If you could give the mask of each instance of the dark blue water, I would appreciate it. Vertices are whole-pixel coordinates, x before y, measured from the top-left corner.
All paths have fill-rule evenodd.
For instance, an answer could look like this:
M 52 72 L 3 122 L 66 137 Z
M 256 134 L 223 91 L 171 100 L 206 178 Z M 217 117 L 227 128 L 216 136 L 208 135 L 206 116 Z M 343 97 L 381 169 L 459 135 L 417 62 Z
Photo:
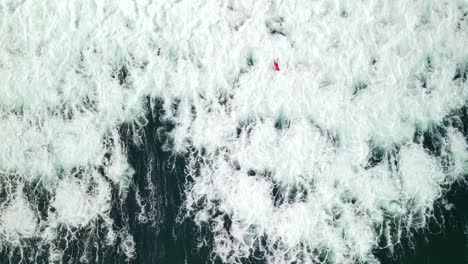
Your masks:
M 142 137 L 142 142 L 137 145 L 133 139 L 135 132 L 128 123 L 121 126 L 120 135 L 127 151 L 129 163 L 136 171 L 126 199 L 120 201 L 118 186 L 113 185 L 113 202 L 111 216 L 117 229 L 128 227 L 128 232 L 132 234 L 135 242 L 136 254 L 133 259 L 127 259 L 119 246 L 121 237 L 115 245 L 108 246 L 103 243 L 106 232 L 105 227 L 91 231 L 85 228 L 76 230 L 76 239 L 69 239 L 70 243 L 65 239 L 55 242 L 64 253 L 62 263 L 142 263 L 149 264 L 208 263 L 212 260 L 216 263 L 222 262 L 211 254 L 213 239 L 210 234 L 208 226 L 198 227 L 189 219 L 180 218 L 185 197 L 184 190 L 188 180 L 184 173 L 186 157 L 182 155 L 176 155 L 163 150 L 162 146 L 171 140 L 166 135 L 158 132 L 161 127 L 170 132 L 174 125 L 168 122 L 162 122 L 162 101 L 158 100 L 151 102 L 148 98 L 146 102 L 148 124 L 139 133 Z M 376 250 L 374 253 L 382 263 L 434 264 L 441 263 L 468 263 L 468 238 L 465 233 L 468 223 L 468 186 L 461 182 L 454 184 L 444 198 L 455 206 L 455 210 L 447 211 L 439 200 L 435 207 L 435 217 L 430 220 L 428 230 L 411 230 L 410 234 L 404 234 L 401 244 L 396 245 L 393 253 L 388 250 Z M 420 140 L 425 148 L 434 155 L 440 154 L 441 138 L 445 136 L 443 126 L 452 125 L 468 136 L 468 115 L 466 107 L 450 114 L 441 126 L 436 129 L 431 134 L 417 133 L 414 140 Z M 48 263 L 48 254 L 49 246 L 38 239 L 24 241 L 25 250 L 22 254 L 24 263 Z M 28 199 L 39 209 L 42 218 L 46 219 L 51 195 L 41 189 L 26 185 L 24 189 Z M 16 263 L 20 261 L 21 252 L 17 249 L 1 251 L 0 263 Z M 253 249 L 251 258 L 242 260 L 245 263 L 266 263 L 264 255 L 257 249 Z M 149 221 L 142 221 L 137 218 L 142 209 L 138 204 L 136 193 L 138 189 Z M 65 227 L 59 233 L 61 238 L 72 238 Z M 5 199 L 4 194 L 0 194 L 0 199 Z M 229 223 L 224 228 L 229 229 Z

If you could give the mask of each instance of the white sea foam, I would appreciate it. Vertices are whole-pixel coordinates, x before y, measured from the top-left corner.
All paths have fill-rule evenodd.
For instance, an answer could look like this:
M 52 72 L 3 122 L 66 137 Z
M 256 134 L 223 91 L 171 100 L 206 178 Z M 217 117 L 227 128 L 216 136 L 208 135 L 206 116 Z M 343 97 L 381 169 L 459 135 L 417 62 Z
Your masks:
M 389 247 L 399 242 L 400 228 L 423 227 L 434 203 L 449 185 L 467 172 L 468 151 L 465 137 L 456 129 L 446 126 L 447 135 L 442 141 L 442 154 L 437 156 L 412 139 L 417 131 L 429 131 L 451 112 L 465 105 L 468 94 L 466 78 L 468 33 L 467 1 L 352 1 L 240 1 L 19 1 L 0 1 L 0 176 L 10 198 L 2 207 L 1 239 L 20 247 L 19 241 L 36 235 L 53 242 L 60 225 L 72 228 L 94 225 L 96 219 L 103 219 L 109 229 L 108 243 L 116 241 L 110 217 L 110 185 L 97 170 L 102 166 L 107 179 L 121 188 L 123 199 L 133 173 L 119 138 L 118 128 L 126 121 L 135 132 L 134 140 L 140 143 L 141 127 L 145 125 L 145 97 L 164 99 L 165 119 L 177 124 L 163 149 L 192 155 L 186 170 L 194 182 L 186 188 L 188 213 L 199 225 L 209 222 L 214 238 L 213 252 L 227 262 L 241 262 L 241 258 L 251 256 L 253 248 L 260 248 L 272 263 L 332 261 L 336 263 L 377 262 L 371 252 L 378 247 L 382 225 L 392 225 L 396 233 L 387 233 Z M 48 218 L 42 220 L 19 188 L 23 184 L 37 184 L 53 197 Z M 124 238 L 120 248 L 130 257 L 135 255 L 132 235 L 118 234 Z M 61 259 L 60 252 L 51 247 L 50 260 Z M 368 160 L 373 155 L 380 155 L 381 161 L 370 166 Z M 223 212 L 233 223 L 226 229 L 226 220 L 214 212 Z M 448 169 L 443 167 L 443 159 L 449 155 L 451 162 Z M 13 219 L 24 218 L 24 225 L 18 226 Z M 172 110 L 175 99 L 179 102 L 177 111 Z M 278 63 L 279 71 L 274 70 L 274 60 Z M 277 120 L 284 123 L 275 128 Z
M 35 215 L 33 210 L 31 209 L 22 193 L 18 193 L 12 197 L 13 199 L 6 207 L 3 211 L 1 218 L 1 222 L 2 234 L 7 241 L 11 243 L 17 243 L 20 238 L 29 238 L 34 237 L 37 233 L 37 218 Z

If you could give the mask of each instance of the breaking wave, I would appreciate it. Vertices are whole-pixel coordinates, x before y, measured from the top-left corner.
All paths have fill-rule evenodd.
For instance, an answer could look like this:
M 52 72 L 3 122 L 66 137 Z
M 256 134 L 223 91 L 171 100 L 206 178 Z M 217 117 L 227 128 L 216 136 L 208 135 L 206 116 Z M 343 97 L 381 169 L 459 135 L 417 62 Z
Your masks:
M 170 252 L 180 243 L 195 250 L 207 247 L 206 259 L 226 263 L 379 263 L 377 250 L 393 250 L 418 230 L 424 230 L 435 216 L 434 206 L 439 200 L 447 211 L 454 207 L 443 199 L 453 184 L 464 182 L 468 169 L 468 115 L 466 106 L 468 95 L 468 3 L 464 1 L 353 1 L 241 1 L 68 1 L 0 0 L 0 250 L 3 262 L 94 263 L 136 261 L 147 250 L 154 250 L 145 234 L 156 233 L 159 239 L 155 246 Z M 193 233 L 178 236 L 177 226 L 183 226 Z

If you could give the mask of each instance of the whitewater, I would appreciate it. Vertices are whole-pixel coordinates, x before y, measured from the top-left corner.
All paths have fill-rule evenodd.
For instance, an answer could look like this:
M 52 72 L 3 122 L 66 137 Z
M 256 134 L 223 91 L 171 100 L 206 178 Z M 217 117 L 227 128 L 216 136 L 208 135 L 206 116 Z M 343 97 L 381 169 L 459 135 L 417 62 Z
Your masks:
M 468 0 L 359 0 L 355 1 L 337 0 L 162 0 L 80 1 L 0 0 L 0 250 L 3 263 L 196 263 L 186 256 L 204 247 L 207 262 L 220 263 L 381 263 L 376 251 L 393 252 L 436 218 L 435 203 L 442 204 L 445 211 L 457 209 L 444 198 L 453 185 L 465 182 L 468 171 Z M 191 244 L 182 259 L 143 261 L 140 257 L 155 249 L 142 242 L 143 233 L 166 234 L 153 247 L 173 240 Z M 176 227 L 190 223 L 190 234 L 179 240 Z M 136 226 L 144 226 L 148 232 L 137 231 Z

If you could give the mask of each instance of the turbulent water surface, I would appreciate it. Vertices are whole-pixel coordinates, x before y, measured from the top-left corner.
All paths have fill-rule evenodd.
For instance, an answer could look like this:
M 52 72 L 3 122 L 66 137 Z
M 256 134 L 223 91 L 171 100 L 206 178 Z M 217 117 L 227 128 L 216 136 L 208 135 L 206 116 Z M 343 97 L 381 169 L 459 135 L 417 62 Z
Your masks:
M 260 0 L 256 1 L 236 0 L 69 0 L 0 0 L 0 263 L 468 263 L 468 187 L 465 180 L 468 172 L 468 0 L 355 0 Z

